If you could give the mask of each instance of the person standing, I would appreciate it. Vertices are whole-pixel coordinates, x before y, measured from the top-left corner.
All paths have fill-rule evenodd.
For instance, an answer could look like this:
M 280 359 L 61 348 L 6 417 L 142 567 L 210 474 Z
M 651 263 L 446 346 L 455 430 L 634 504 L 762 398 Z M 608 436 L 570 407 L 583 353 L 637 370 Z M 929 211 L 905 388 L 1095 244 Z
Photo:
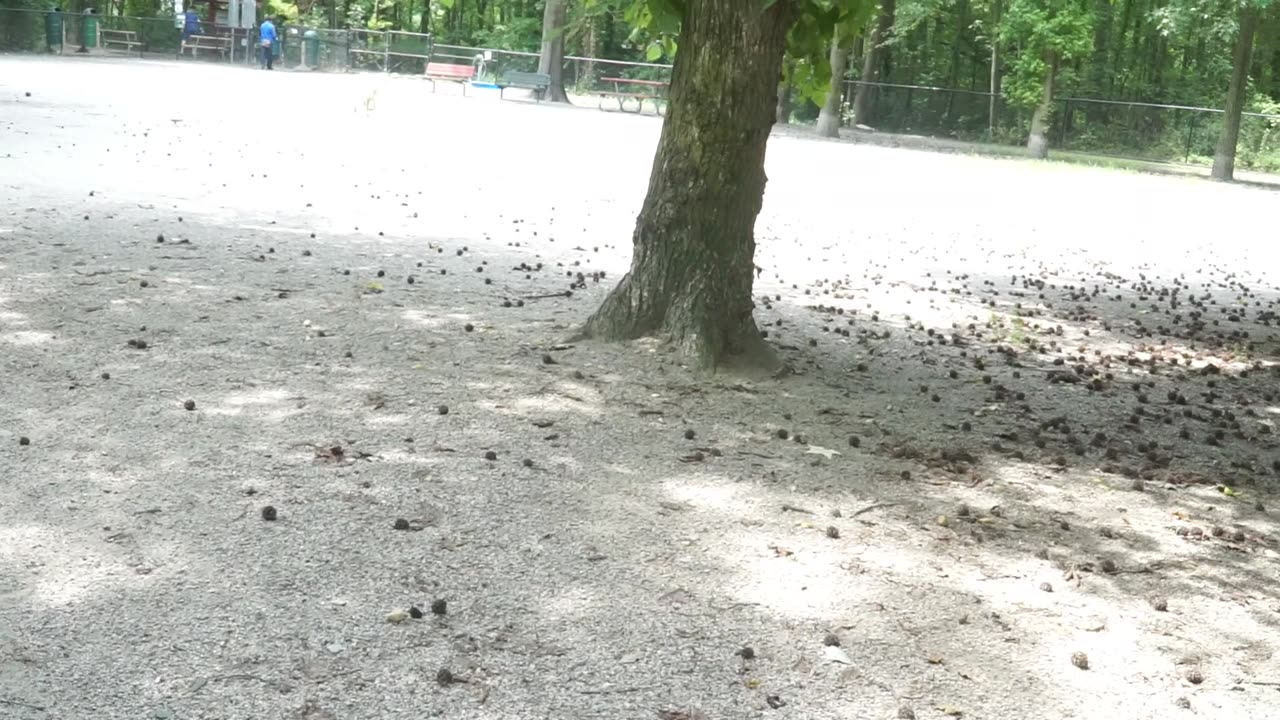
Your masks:
M 201 24 L 199 16 L 194 8 L 192 7 L 187 9 L 184 15 L 183 25 L 182 40 L 186 42 L 192 35 L 201 35 Z
M 262 67 L 268 70 L 273 70 L 274 51 L 274 47 L 277 40 L 277 35 L 276 28 L 269 18 L 263 20 L 260 26 L 260 43 L 262 55 Z

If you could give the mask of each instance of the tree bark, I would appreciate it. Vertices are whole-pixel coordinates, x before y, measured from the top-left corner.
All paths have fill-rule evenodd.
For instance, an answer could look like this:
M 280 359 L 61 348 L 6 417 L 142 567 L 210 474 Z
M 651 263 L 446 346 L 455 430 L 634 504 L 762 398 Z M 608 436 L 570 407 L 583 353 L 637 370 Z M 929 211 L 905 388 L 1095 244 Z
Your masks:
M 1259 22 L 1260 13 L 1256 5 L 1249 3 L 1242 8 L 1239 21 L 1239 33 L 1235 47 L 1233 62 L 1233 70 L 1224 111 L 1223 127 L 1215 153 L 1212 176 L 1216 180 L 1233 181 L 1237 146 L 1246 97 L 1253 42 Z
M 844 83 L 849 53 L 848 48 L 842 45 L 839 28 L 833 39 L 830 54 L 831 78 L 829 92 L 825 102 L 819 113 L 816 129 L 819 135 L 825 137 L 839 137 L 839 129 L 842 123 L 842 115 L 844 91 Z
M 541 51 L 538 72 L 549 76 L 551 81 L 545 98 L 554 102 L 569 103 L 564 87 L 563 76 L 567 6 L 567 0 L 547 0 L 544 11 Z
M 675 58 L 668 109 L 657 148 L 646 197 L 633 233 L 633 254 L 630 270 L 585 324 L 580 335 L 616 341 L 652 335 L 663 336 L 704 368 L 735 367 L 778 369 L 778 358 L 765 342 L 753 318 L 754 224 L 761 208 L 766 179 L 764 164 L 767 140 L 775 120 L 776 92 L 788 31 L 796 16 L 793 0 L 779 0 L 763 10 L 758 3 L 735 0 L 688 0 L 683 18 L 680 51 Z
M 1054 52 L 1048 51 L 1046 55 L 1047 70 L 1042 87 L 1042 98 L 1033 115 L 1027 145 L 1028 152 L 1033 158 L 1047 159 L 1049 150 L 1049 134 L 1055 80 L 1058 67 L 1058 58 Z
M 867 125 L 873 121 L 877 88 L 870 84 L 881 79 L 881 68 L 887 64 L 886 57 L 889 49 L 885 46 L 893 27 L 895 8 L 895 0 L 883 0 L 876 25 L 872 30 L 866 46 L 863 65 L 860 76 L 860 84 L 856 87 L 853 108 L 853 124 L 858 125 Z

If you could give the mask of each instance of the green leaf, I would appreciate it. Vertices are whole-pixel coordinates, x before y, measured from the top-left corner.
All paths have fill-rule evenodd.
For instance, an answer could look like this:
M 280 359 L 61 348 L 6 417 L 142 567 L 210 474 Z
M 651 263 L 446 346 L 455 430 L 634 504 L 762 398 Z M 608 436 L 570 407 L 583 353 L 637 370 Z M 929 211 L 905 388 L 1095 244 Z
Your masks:
M 649 62 L 655 62 L 662 58 L 663 54 L 663 47 L 657 40 L 649 44 L 646 50 L 646 57 Z

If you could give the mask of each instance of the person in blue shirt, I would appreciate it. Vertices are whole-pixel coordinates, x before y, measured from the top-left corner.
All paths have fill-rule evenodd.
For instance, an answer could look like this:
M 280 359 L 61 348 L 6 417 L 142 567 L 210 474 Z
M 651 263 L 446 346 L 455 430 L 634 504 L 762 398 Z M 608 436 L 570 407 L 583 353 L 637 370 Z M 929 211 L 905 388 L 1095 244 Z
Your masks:
M 184 41 L 188 39 L 193 35 L 197 35 L 201 34 L 201 25 L 199 17 L 194 8 L 190 8 L 185 12 L 182 38 Z
M 277 35 L 275 26 L 270 19 L 264 19 L 260 26 L 260 43 L 262 55 L 262 67 L 268 70 L 273 70 L 274 50 L 274 46 L 277 40 Z

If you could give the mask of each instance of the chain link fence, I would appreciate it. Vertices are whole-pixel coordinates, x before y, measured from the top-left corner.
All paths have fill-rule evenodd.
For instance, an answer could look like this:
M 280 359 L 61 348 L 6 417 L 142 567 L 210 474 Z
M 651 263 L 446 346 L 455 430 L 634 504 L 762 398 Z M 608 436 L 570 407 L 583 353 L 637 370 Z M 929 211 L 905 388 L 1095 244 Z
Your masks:
M 1223 121 L 1222 109 L 1180 105 L 1068 97 L 1055 99 L 1051 143 L 1055 149 L 1147 161 L 1211 164 Z M 1030 110 L 1009 105 L 1003 97 L 982 91 L 899 84 L 846 81 L 845 121 L 852 122 L 852 101 L 860 89 L 868 94 L 868 117 L 861 122 L 879 131 L 1006 145 L 1024 144 L 1030 124 Z M 1280 114 L 1249 112 L 1243 114 L 1237 161 L 1241 167 L 1266 172 L 1280 172 Z

